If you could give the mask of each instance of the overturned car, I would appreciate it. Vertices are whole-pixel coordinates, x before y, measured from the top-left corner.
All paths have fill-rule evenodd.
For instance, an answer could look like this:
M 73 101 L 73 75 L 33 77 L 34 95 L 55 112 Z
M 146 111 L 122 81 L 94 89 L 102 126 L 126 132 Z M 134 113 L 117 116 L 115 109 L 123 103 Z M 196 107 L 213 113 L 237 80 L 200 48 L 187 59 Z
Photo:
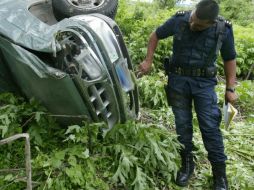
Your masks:
M 0 57 L 1 79 L 0 88 L 3 91 L 19 91 L 28 98 L 34 98 L 40 102 L 53 114 L 59 116 L 58 120 L 64 124 L 73 124 L 82 122 L 84 119 L 93 122 L 105 121 L 111 128 L 114 124 L 124 122 L 137 116 L 139 110 L 138 91 L 135 81 L 135 77 L 133 73 L 133 69 L 129 55 L 119 28 L 113 20 L 101 14 L 97 14 L 79 15 L 64 19 L 58 22 L 53 15 L 52 1 L 1 0 L 0 5 Z

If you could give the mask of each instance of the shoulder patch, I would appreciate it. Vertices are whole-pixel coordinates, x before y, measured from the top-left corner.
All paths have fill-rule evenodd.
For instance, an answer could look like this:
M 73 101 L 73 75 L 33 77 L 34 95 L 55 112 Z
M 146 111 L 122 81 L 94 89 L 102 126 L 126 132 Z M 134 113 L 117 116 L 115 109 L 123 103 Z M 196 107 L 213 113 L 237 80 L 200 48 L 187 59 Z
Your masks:
M 224 20 L 226 26 L 231 27 L 232 27 L 232 22 L 228 20 Z
M 232 27 L 232 22 L 226 19 L 220 15 L 219 15 L 217 19 L 219 21 L 220 21 L 224 22 L 226 26 L 231 27 Z
M 217 20 L 222 21 L 226 20 L 225 19 L 223 16 L 219 15 L 218 14 Z
M 186 11 L 178 11 L 178 13 L 177 11 L 175 15 L 178 16 L 183 16 L 188 12 Z

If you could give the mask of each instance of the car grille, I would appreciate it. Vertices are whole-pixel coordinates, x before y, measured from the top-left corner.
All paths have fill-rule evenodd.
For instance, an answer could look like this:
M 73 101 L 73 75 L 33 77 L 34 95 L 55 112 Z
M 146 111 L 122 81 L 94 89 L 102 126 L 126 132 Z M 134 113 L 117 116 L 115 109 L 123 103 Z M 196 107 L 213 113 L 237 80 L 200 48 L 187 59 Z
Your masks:
M 92 117 L 96 121 L 106 121 L 109 127 L 111 127 L 119 121 L 119 115 L 118 106 L 112 84 L 110 78 L 106 69 L 102 64 L 93 51 L 88 45 L 83 37 L 78 35 L 80 34 L 77 31 L 70 29 L 67 31 L 62 31 L 59 38 L 56 38 L 59 42 L 63 48 L 58 54 L 58 59 L 56 67 L 68 73 L 72 77 L 84 100 Z M 97 72 L 97 74 L 93 73 Z

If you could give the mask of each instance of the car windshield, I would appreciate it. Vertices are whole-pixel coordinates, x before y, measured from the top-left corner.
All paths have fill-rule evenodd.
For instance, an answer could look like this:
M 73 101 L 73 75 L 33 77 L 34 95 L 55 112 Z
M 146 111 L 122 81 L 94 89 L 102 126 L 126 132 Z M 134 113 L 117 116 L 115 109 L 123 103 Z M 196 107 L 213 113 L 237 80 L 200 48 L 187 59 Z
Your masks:
M 121 54 L 119 50 L 119 48 L 116 37 L 115 36 L 110 27 L 104 22 L 100 19 L 95 17 L 87 16 L 86 17 L 82 17 L 82 20 L 85 20 L 88 24 L 98 35 L 101 39 L 104 45 L 112 63 L 116 62 L 119 58 Z

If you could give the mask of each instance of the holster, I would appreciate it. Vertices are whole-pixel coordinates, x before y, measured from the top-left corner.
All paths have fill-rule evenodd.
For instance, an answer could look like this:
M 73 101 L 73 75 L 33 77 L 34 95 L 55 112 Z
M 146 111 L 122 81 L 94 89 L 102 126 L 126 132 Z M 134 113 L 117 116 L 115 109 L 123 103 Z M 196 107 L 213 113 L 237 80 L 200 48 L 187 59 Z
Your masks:
M 209 66 L 211 67 L 206 67 L 205 70 L 205 77 L 207 78 L 211 78 L 216 76 L 217 74 L 217 67 L 215 66 Z
M 190 108 L 191 104 L 190 98 L 189 95 L 181 93 L 169 86 L 171 85 L 168 84 L 164 86 L 165 91 L 167 99 L 168 105 L 171 106 L 179 108 L 184 109 Z
M 172 88 L 168 85 L 165 85 L 164 88 L 166 95 L 167 101 L 169 106 L 175 106 L 173 107 L 184 108 L 182 109 L 189 107 L 187 106 L 191 106 L 189 104 L 188 97 L 181 94 Z
M 170 64 L 171 60 L 170 62 L 170 57 L 165 57 L 164 60 L 164 64 L 163 62 L 164 66 L 165 74 L 168 75 L 170 71 Z
M 164 89 L 166 94 L 167 101 L 169 106 L 173 106 L 172 105 L 171 99 L 172 100 L 170 96 L 169 89 L 168 85 L 164 85 Z

